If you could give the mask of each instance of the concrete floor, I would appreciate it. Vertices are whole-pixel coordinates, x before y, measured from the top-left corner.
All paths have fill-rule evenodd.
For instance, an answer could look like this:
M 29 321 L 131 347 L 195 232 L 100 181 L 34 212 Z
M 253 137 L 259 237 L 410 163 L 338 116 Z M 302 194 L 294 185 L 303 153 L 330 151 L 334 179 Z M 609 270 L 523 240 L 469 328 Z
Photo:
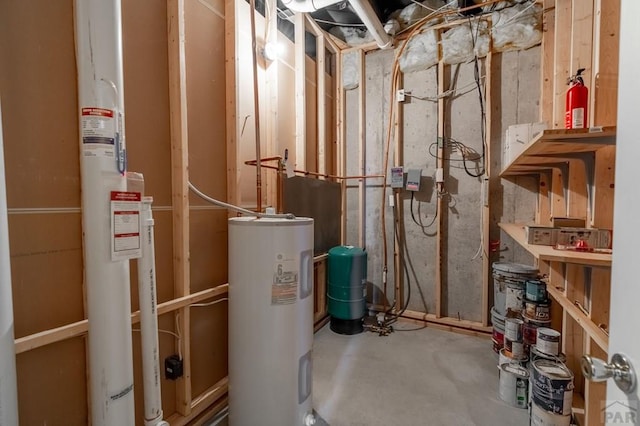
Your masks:
M 491 349 L 491 340 L 428 328 L 412 331 L 398 331 L 417 327 L 412 324 L 400 323 L 396 325 L 397 331 L 384 338 L 369 332 L 353 336 L 336 335 L 326 326 L 315 334 L 313 362 L 313 397 L 315 410 L 332 426 L 432 426 L 467 425 L 490 426 L 528 425 L 528 411 L 507 406 L 497 398 L 498 385 L 497 356 Z

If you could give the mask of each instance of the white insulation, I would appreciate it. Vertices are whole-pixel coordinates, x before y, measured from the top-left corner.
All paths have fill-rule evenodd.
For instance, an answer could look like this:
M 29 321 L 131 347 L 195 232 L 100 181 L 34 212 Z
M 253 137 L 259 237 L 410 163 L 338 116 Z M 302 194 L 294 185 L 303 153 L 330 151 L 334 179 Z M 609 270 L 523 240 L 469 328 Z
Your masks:
M 541 42 L 542 38 L 542 6 L 535 4 L 517 4 L 515 6 L 498 11 L 492 13 L 492 17 L 493 27 L 492 32 L 493 46 L 494 50 L 500 52 L 512 50 L 521 50 L 529 48 Z
M 408 43 L 399 59 L 399 65 L 400 69 L 403 73 L 407 73 L 427 69 L 437 64 L 439 59 L 439 52 L 436 31 L 431 30 L 424 33 L 414 36 Z
M 447 64 L 456 64 L 471 61 L 475 56 L 482 57 L 486 56 L 489 51 L 489 37 L 488 25 L 486 21 L 480 21 L 469 24 L 463 24 L 453 28 L 443 33 L 441 42 L 442 48 L 443 61 Z
M 358 57 L 359 53 L 354 51 L 347 53 L 342 56 L 342 78 L 343 88 L 346 90 L 351 90 L 357 88 L 359 85 L 359 74 Z
M 343 40 L 351 46 L 355 46 L 370 43 L 374 41 L 374 39 L 366 28 L 362 27 L 348 27 L 336 26 L 331 28 L 329 32 L 333 35 Z

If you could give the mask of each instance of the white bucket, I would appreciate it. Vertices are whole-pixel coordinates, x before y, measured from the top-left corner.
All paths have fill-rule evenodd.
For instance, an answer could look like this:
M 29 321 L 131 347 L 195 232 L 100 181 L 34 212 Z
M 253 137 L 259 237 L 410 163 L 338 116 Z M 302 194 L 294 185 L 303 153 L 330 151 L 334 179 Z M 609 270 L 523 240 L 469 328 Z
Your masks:
M 506 287 L 505 308 L 506 312 L 512 311 L 515 312 L 520 312 L 523 310 L 525 297 L 525 291 L 524 282 L 507 282 Z
M 529 372 L 523 367 L 514 363 L 500 365 L 499 378 L 499 398 L 508 404 L 515 407 L 525 409 L 528 407 L 528 384 Z
M 504 348 L 500 350 L 499 355 L 498 367 L 501 367 L 502 365 L 512 363 L 525 367 L 528 361 L 528 357 L 523 354 L 523 356 L 519 358 L 514 357 Z
M 536 345 L 536 349 L 540 352 L 548 355 L 557 356 L 559 353 L 560 336 L 562 335 L 557 331 L 550 328 L 537 328 Z
M 555 414 L 551 412 L 547 411 L 540 407 L 536 403 L 532 403 L 531 406 L 530 420 L 531 418 L 530 426 L 570 426 L 571 419 L 571 415 L 563 415 Z

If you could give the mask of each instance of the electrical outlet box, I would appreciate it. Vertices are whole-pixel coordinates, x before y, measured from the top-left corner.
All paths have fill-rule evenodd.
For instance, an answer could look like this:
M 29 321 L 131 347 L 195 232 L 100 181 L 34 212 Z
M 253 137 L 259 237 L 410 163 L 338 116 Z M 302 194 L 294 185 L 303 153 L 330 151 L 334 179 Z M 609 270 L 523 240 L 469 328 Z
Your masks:
M 420 183 L 422 171 L 421 169 L 409 169 L 407 176 L 406 189 L 409 191 L 420 191 Z
M 443 168 L 437 168 L 435 172 L 435 179 L 436 183 L 443 183 L 444 181 L 444 173 Z
M 170 380 L 177 380 L 178 378 L 183 376 L 183 362 L 178 355 L 171 355 L 165 359 L 165 377 Z
M 392 168 L 391 169 L 391 188 L 403 188 L 404 186 L 404 172 L 403 167 L 394 167 Z
M 405 91 L 404 89 L 400 89 L 398 90 L 397 91 L 397 102 L 404 102 L 405 100 Z

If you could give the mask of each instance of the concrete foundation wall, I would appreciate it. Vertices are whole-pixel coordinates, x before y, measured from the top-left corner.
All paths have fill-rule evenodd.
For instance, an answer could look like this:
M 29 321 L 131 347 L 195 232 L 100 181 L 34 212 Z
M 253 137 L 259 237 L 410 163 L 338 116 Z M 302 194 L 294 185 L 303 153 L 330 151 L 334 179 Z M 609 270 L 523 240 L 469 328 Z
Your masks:
M 412 196 L 410 192 L 402 190 L 403 212 L 398 230 L 405 238 L 409 255 L 405 257 L 407 274 L 403 272 L 405 289 L 412 288 L 408 309 L 435 314 L 436 224 L 429 226 L 434 219 L 438 194 L 434 190 L 437 146 L 437 69 L 426 70 L 403 75 L 403 88 L 413 95 L 402 107 L 402 164 L 406 170 L 415 168 L 422 170 L 421 189 Z M 501 239 L 500 252 L 490 254 L 492 262 L 500 260 L 533 264 L 532 258 L 498 229 L 497 222 L 534 221 L 538 180 L 532 177 L 522 177 L 518 185 L 500 178 L 502 143 L 507 126 L 514 124 L 539 121 L 540 65 L 540 47 L 525 51 L 494 54 L 492 66 L 491 135 L 486 147 L 491 153 L 492 176 L 490 181 L 491 225 L 490 241 Z M 446 316 L 477 321 L 482 319 L 482 293 L 481 210 L 482 178 L 469 176 L 465 170 L 459 150 L 446 149 L 446 156 L 444 201 L 448 208 L 444 211 L 442 313 Z M 382 173 L 388 122 L 390 85 L 394 51 L 375 51 L 367 54 L 365 61 L 365 166 L 367 175 Z M 446 77 L 458 91 L 448 98 L 445 105 L 445 135 L 478 153 L 482 152 L 480 104 L 474 76 L 474 62 L 444 68 Z M 382 287 L 383 244 L 380 221 L 382 192 L 379 180 L 368 180 L 364 198 L 364 212 L 359 211 L 359 191 L 356 182 L 351 182 L 347 194 L 347 244 L 358 245 L 359 217 L 362 221 L 365 246 L 369 254 L 368 278 L 374 289 Z M 361 87 L 346 92 L 347 174 L 359 174 L 358 161 L 361 152 L 358 141 L 359 91 Z M 388 298 L 393 301 L 394 250 L 393 243 L 393 209 L 385 202 L 388 249 Z M 474 175 L 482 171 L 482 161 L 466 160 L 467 169 Z M 479 62 L 481 76 L 485 75 L 485 60 Z M 395 164 L 393 148 L 390 153 L 389 168 Z

